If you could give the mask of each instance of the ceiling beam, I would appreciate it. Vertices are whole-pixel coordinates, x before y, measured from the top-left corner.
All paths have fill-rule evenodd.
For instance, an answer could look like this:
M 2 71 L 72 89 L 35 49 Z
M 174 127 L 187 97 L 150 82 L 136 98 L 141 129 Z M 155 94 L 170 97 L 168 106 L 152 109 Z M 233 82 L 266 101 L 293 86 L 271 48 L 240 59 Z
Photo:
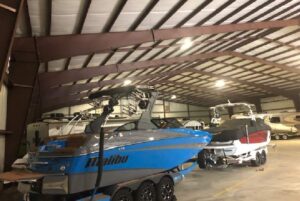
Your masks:
M 162 78 L 165 76 L 170 77 L 168 76 L 173 76 L 184 72 L 191 71 L 186 69 L 184 69 L 177 71 L 171 71 L 163 73 L 156 73 L 151 75 L 147 75 L 130 78 L 125 78 L 110 80 L 104 80 L 99 82 L 93 83 L 83 84 L 79 84 L 67 86 L 63 86 L 45 91 L 46 92 L 42 96 L 44 104 L 43 105 L 44 110 L 47 110 L 47 108 L 53 108 L 52 106 L 65 104 L 63 103 L 67 102 L 72 102 L 72 100 L 80 99 L 88 96 L 90 92 L 78 93 L 80 92 L 93 89 L 99 87 L 107 86 L 108 85 L 112 85 L 124 82 L 127 79 L 131 79 L 132 81 L 143 80 L 159 77 Z M 166 79 L 159 79 L 161 80 L 149 82 L 154 85 L 159 84 L 165 84 L 163 83 L 181 85 L 188 88 L 199 91 L 199 93 L 202 91 L 216 96 L 223 99 L 229 99 L 220 93 L 213 93 L 214 90 L 209 90 L 203 87 L 199 86 L 188 85 L 180 83 L 164 80 Z M 233 99 L 238 99 L 237 94 L 225 93 Z M 216 77 L 216 75 L 212 73 L 203 72 L 203 74 Z M 218 76 L 219 79 L 224 78 L 219 76 Z M 197 70 L 197 73 L 202 72 Z M 238 80 L 233 80 L 236 82 Z
M 32 63 L 28 62 L 27 63 L 15 62 L 11 62 L 9 74 L 9 79 L 12 85 L 9 88 L 7 98 L 7 115 L 6 119 L 7 121 L 6 126 L 7 130 L 14 132 L 5 138 L 5 170 L 11 170 L 11 164 L 16 160 L 21 142 L 24 136 L 25 132 L 26 123 L 28 119 L 28 115 L 30 111 L 30 106 L 38 72 L 39 65 L 38 60 L 38 54 L 36 54 L 36 61 Z
M 147 74 L 147 75 L 129 77 L 116 79 L 106 80 L 102 80 L 98 82 L 91 82 L 83 84 L 79 84 L 62 86 L 54 88 L 51 88 L 47 90 L 41 91 L 42 99 L 45 101 L 49 101 L 50 99 L 54 99 L 66 96 L 71 94 L 78 93 L 82 91 L 91 90 L 99 87 L 103 87 L 108 85 L 112 85 L 122 83 L 126 80 L 130 79 L 133 82 L 139 80 L 143 80 L 150 79 L 158 77 L 162 77 L 170 75 L 174 75 L 180 73 L 185 72 L 185 70 L 178 70 L 174 71 L 170 71 L 162 73 Z
M 106 75 L 112 73 L 117 73 L 136 70 L 166 65 L 170 65 L 180 63 L 199 61 L 199 60 L 228 55 L 228 52 L 214 52 L 210 53 L 205 53 L 201 54 L 170 58 L 153 60 L 147 61 L 142 61 L 130 63 L 115 64 L 103 66 L 94 67 L 79 69 L 74 69 L 66 71 L 53 72 L 41 73 L 39 77 L 40 82 L 41 86 L 41 90 L 48 90 L 48 88 L 62 84 L 87 79 L 101 75 Z
M 90 90 L 99 87 L 116 84 L 123 82 L 126 78 L 110 80 L 106 80 L 94 83 L 80 84 L 69 86 L 62 86 L 58 88 L 47 88 L 54 85 L 63 84 L 61 83 L 65 82 L 77 81 L 81 79 L 90 78 L 90 76 L 96 76 L 100 74 L 105 74 L 128 71 L 149 67 L 153 67 L 153 65 L 169 65 L 176 61 L 187 61 L 192 62 L 200 58 L 202 59 L 210 57 L 221 56 L 231 54 L 237 56 L 244 56 L 238 52 L 238 54 L 230 52 L 224 52 L 222 53 L 211 53 L 196 55 L 187 56 L 178 58 L 161 59 L 159 60 L 138 62 L 127 64 L 113 65 L 82 69 L 70 70 L 70 71 L 47 73 L 41 74 L 40 78 L 40 82 L 42 87 L 42 97 L 46 103 L 47 107 L 51 105 L 64 100 L 66 95 L 68 95 L 81 92 L 81 91 Z M 188 68 L 188 70 L 184 69 L 178 71 L 174 71 L 163 73 L 157 73 L 152 75 L 148 75 L 131 78 L 131 79 L 136 80 L 151 79 L 159 76 L 160 80 L 154 82 L 156 83 L 161 83 L 166 82 L 167 78 L 177 75 L 186 71 L 192 71 L 190 69 L 194 70 L 192 66 Z M 234 82 L 256 87 L 256 88 L 265 90 L 268 93 L 278 94 L 283 95 L 289 97 L 291 92 L 287 92 L 277 89 L 279 88 L 270 87 L 252 82 L 247 81 L 235 78 L 230 78 Z M 214 73 L 195 70 L 199 73 L 220 79 L 228 79 L 228 78 Z M 69 80 L 69 76 L 71 80 Z
M 37 41 L 41 62 L 81 55 L 85 55 L 95 53 L 100 53 L 104 51 L 116 49 L 122 47 L 139 44 L 147 42 L 153 42 L 161 40 L 176 39 L 186 37 L 193 37 L 208 34 L 228 33 L 230 32 L 254 30 L 276 28 L 280 28 L 289 26 L 300 25 L 300 19 L 290 19 L 288 20 L 280 20 L 274 21 L 256 22 L 233 24 L 202 26 L 151 30 L 140 31 L 118 32 L 90 34 L 65 35 L 55 36 L 43 36 L 37 37 Z M 13 52 L 31 51 L 32 49 L 28 48 L 27 45 L 31 38 L 29 37 L 16 38 L 14 45 Z M 14 54 L 15 59 L 24 59 L 23 57 L 18 58 L 19 54 Z

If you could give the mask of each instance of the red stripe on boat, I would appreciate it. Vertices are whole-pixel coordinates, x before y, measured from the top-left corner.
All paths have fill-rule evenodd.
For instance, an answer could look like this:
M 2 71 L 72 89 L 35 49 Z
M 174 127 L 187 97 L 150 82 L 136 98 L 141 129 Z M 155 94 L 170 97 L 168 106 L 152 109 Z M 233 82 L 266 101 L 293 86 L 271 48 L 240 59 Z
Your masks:
M 259 131 L 258 131 L 251 133 L 249 133 L 249 143 L 261 143 L 267 141 L 268 134 L 267 131 L 263 130 Z M 248 143 L 247 142 L 247 138 L 246 136 L 241 138 L 240 137 L 240 142 L 244 144 Z

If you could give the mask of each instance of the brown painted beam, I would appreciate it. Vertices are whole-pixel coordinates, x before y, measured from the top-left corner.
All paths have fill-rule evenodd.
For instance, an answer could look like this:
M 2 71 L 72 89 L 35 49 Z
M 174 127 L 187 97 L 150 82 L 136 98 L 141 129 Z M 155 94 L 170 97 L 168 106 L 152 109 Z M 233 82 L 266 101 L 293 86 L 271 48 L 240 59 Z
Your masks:
M 62 84 L 68 83 L 80 80 L 87 79 L 101 75 L 106 75 L 112 73 L 117 73 L 136 70 L 166 65 L 170 65 L 179 63 L 192 62 L 225 55 L 229 54 L 226 52 L 214 52 L 212 53 L 205 53 L 201 54 L 170 58 L 153 60 L 147 61 L 142 61 L 130 63 L 116 64 L 94 67 L 79 69 L 74 69 L 66 71 L 52 72 L 43 73 L 39 75 L 39 78 L 41 86 L 41 90 L 48 90 L 48 88 Z
M 257 62 L 263 64 L 271 66 L 276 67 L 282 70 L 293 73 L 300 74 L 300 69 L 299 69 L 292 67 L 287 66 L 283 64 L 281 64 L 266 60 L 256 57 L 251 56 L 244 54 L 236 52 L 230 52 L 229 54 L 233 56 L 238 57 L 243 59 Z
M 62 98 L 68 95 L 78 93 L 82 91 L 91 90 L 95 88 L 102 87 L 109 85 L 112 85 L 122 83 L 126 80 L 136 81 L 139 80 L 144 80 L 158 77 L 162 77 L 174 74 L 177 74 L 181 72 L 186 72 L 183 70 L 179 70 L 181 71 L 170 71 L 163 73 L 157 73 L 134 77 L 130 77 L 117 79 L 108 80 L 104 80 L 97 82 L 91 82 L 83 84 L 79 84 L 64 86 L 57 87 L 55 88 L 51 88 L 47 90 L 42 91 L 42 97 L 45 102 L 53 101 L 51 100 L 53 99 Z
M 1 91 L 2 82 L 3 84 L 4 74 L 5 74 L 7 69 L 12 47 L 14 41 L 14 37 L 17 23 L 17 20 L 20 14 L 20 10 L 23 6 L 24 0 L 3 0 L 1 1 L 0 14 L 0 25 L 1 29 L 0 34 L 0 89 Z
M 226 33 L 240 31 L 255 30 L 273 28 L 279 28 L 289 26 L 299 25 L 299 19 L 290 19 L 288 20 L 284 20 L 260 22 L 255 22 L 235 24 L 219 25 L 203 26 L 176 28 L 152 30 L 124 32 L 116 32 L 93 34 L 62 35 L 58 36 L 42 36 L 37 38 L 38 44 L 40 51 L 40 58 L 42 62 L 58 59 L 71 57 L 80 55 L 84 55 L 96 53 L 100 53 L 104 51 L 117 49 L 117 48 L 149 42 L 153 42 L 161 40 L 176 39 L 186 37 L 193 37 L 205 34 L 211 34 Z M 27 41 L 31 39 L 27 37 L 24 37 L 16 39 L 13 50 L 15 52 L 26 51 L 31 50 L 26 47 Z M 19 55 L 15 55 L 15 59 L 22 59 L 17 56 Z
M 61 87 L 48 90 L 46 94 L 45 92 L 42 96 L 43 101 L 42 108 L 43 111 L 49 111 L 49 108 L 53 108 L 57 105 L 64 105 L 64 103 L 68 102 L 72 102 L 72 100 L 80 99 L 86 97 L 90 93 L 80 93 L 78 92 L 95 89 L 94 88 L 117 84 L 124 82 L 126 78 L 121 78 L 121 79 L 108 80 L 104 80 L 99 82 L 83 84 L 79 84 L 67 86 L 63 86 Z M 127 78 L 131 80 L 131 81 L 146 80 L 144 79 L 154 78 L 159 76 L 161 77 L 169 75 L 174 74 L 174 75 L 180 72 L 185 72 L 185 70 L 180 70 L 182 71 L 174 71 L 162 73 L 158 73 L 149 75 Z
M 94 83 L 82 84 L 73 85 L 69 86 L 63 86 L 58 88 L 54 88 L 46 90 L 44 90 L 43 97 L 45 104 L 43 104 L 43 111 L 46 108 L 50 108 L 54 105 L 61 104 L 66 101 L 83 98 L 89 94 L 79 94 L 72 96 L 66 96 L 68 95 L 80 92 L 81 91 L 90 90 L 94 88 L 101 87 L 109 85 L 116 84 L 123 82 L 127 78 L 121 78 L 123 79 L 107 80 L 103 81 Z M 151 82 L 151 84 L 160 84 L 169 82 L 166 79 L 175 75 L 188 71 L 193 71 L 193 69 L 181 69 L 183 70 L 150 75 L 141 76 L 132 78 L 132 81 L 137 80 L 149 79 L 157 77 L 162 78 L 157 81 Z M 228 79 L 234 82 L 257 87 L 258 89 L 262 89 L 271 94 L 278 94 L 283 95 L 289 97 L 292 95 L 291 94 L 283 91 L 279 91 L 277 88 L 269 87 L 264 85 L 256 84 L 250 81 L 246 81 L 239 79 L 233 78 Z M 209 72 L 194 70 L 195 72 L 213 77 L 217 77 L 219 79 L 227 79 L 229 78 L 224 76 Z M 232 93 L 230 96 L 234 96 Z M 167 78 L 163 78 L 166 76 Z
M 21 141 L 24 136 L 25 132 L 25 126 L 26 122 L 32 97 L 32 95 L 38 72 L 39 65 L 37 53 L 35 62 L 27 62 L 23 63 L 17 62 L 12 62 L 10 69 L 9 75 L 9 79 L 12 84 L 8 89 L 7 122 L 6 128 L 14 133 L 6 137 L 5 140 L 5 169 L 9 170 L 11 165 L 17 157 L 18 151 L 20 147 Z

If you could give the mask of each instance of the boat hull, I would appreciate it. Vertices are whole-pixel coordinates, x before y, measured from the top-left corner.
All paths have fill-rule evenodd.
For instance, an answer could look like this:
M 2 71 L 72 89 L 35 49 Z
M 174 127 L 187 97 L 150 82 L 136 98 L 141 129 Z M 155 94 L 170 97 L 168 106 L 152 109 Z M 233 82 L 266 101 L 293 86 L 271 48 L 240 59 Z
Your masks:
M 195 157 L 209 142 L 211 139 L 210 133 L 202 132 L 202 136 L 196 135 L 192 133 L 179 137 L 156 140 L 150 140 L 146 142 L 122 146 L 106 149 L 104 153 L 104 165 L 103 178 L 99 187 L 104 187 L 131 180 L 137 179 L 151 175 L 172 170 L 190 159 Z M 41 193 L 46 194 L 72 194 L 93 189 L 96 181 L 98 166 L 98 152 L 93 152 L 74 156 L 56 155 L 36 156 L 31 164 L 32 171 L 47 174 L 43 179 Z
M 243 137 L 237 140 L 235 140 L 224 142 L 212 142 L 204 149 L 211 149 L 215 150 L 215 154 L 218 156 L 224 156 L 224 155 L 228 157 L 235 156 L 239 156 L 259 149 L 263 149 L 266 148 L 270 141 L 270 131 L 257 131 L 249 134 L 248 140 L 247 137 Z

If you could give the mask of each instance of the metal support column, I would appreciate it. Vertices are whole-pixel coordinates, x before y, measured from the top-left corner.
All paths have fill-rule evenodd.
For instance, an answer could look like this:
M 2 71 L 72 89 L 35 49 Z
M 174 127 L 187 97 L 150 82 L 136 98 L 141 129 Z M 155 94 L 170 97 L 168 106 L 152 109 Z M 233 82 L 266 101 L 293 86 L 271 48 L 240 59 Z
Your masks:
M 300 112 L 300 97 L 298 93 L 296 96 L 295 94 L 295 97 L 293 99 L 294 105 L 297 112 Z
M 0 3 L 0 25 L 1 29 L 0 34 L 0 91 L 2 85 L 4 76 L 7 69 L 8 64 L 11 50 L 14 38 L 15 31 L 20 8 L 22 7 L 24 0 L 1 0 Z
M 233 107 L 228 107 L 228 113 L 230 120 L 233 115 L 234 113 Z
M 32 99 L 33 89 L 34 91 L 38 71 L 39 63 L 36 41 L 32 39 L 32 44 L 31 44 L 35 51 L 31 55 L 34 60 L 25 62 L 20 61 L 16 61 L 12 62 L 10 67 L 9 78 L 11 85 L 8 89 L 7 122 L 6 129 L 13 132 L 12 134 L 7 136 L 5 140 L 5 170 L 9 170 L 11 165 L 17 157 L 21 142 L 23 136 L 24 138 L 26 121 L 28 116 Z
M 188 120 L 192 119 L 191 118 L 190 111 L 190 106 L 191 105 L 187 104 L 187 108 L 188 116 Z
M 254 99 L 256 100 L 252 100 L 251 103 L 255 105 L 256 109 L 256 113 L 262 113 L 263 112 L 261 104 L 261 100 L 259 99 Z
M 166 113 L 165 100 L 163 98 L 163 110 L 164 118 L 166 118 Z

